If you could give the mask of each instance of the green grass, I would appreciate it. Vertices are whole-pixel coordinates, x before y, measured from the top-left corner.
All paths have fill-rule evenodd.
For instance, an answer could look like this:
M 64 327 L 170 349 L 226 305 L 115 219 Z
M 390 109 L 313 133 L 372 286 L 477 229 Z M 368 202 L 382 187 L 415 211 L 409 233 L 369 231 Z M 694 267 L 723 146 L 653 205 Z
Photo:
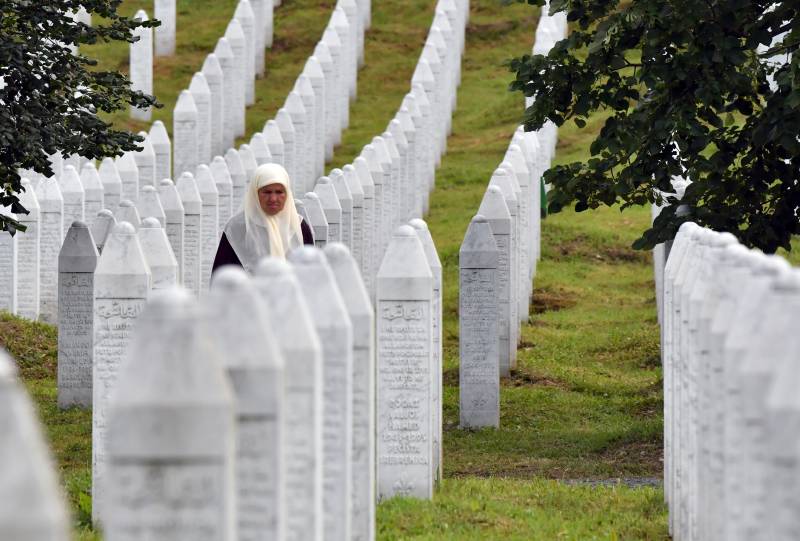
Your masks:
M 502 381 L 500 429 L 462 432 L 458 427 L 458 249 L 468 224 L 522 114 L 522 97 L 505 91 L 511 76 L 501 64 L 511 56 L 530 51 L 538 10 L 521 4 L 503 8 L 497 0 L 473 0 L 462 85 L 448 150 L 438 174 L 428 221 L 445 268 L 444 482 L 432 503 L 398 499 L 380 504 L 377 514 L 380 539 L 655 539 L 667 536 L 661 489 L 566 485 L 552 479 L 587 479 L 661 475 L 661 400 L 657 329 L 650 257 L 628 248 L 650 218 L 648 209 L 635 209 L 621 214 L 613 208 L 579 214 L 568 212 L 548 218 L 543 227 L 543 255 L 535 285 L 531 323 L 523 328 L 517 371 Z M 331 166 L 347 163 L 390 122 L 405 93 L 433 14 L 434 0 L 374 0 L 373 25 L 366 42 L 366 66 L 359 75 L 359 99 L 353 106 L 350 126 Z M 86 512 L 90 478 L 90 413 L 76 410 L 61 412 L 56 408 L 54 328 L 9 317 L 0 318 L 0 341 L 20 363 L 25 383 L 37 403 L 73 509 L 79 539 L 94 539 Z M 248 132 L 258 129 L 276 112 L 326 23 L 333 1 L 286 0 L 276 13 L 276 45 L 268 55 L 269 74 L 258 82 L 258 102 L 248 110 Z M 235 0 L 179 0 L 178 56 L 157 61 L 156 96 L 168 106 L 154 113 L 171 129 L 171 110 L 179 90 L 185 87 L 221 34 L 235 5 Z M 588 144 L 602 119 L 598 117 L 582 132 L 569 125 L 561 133 L 557 160 L 567 162 L 585 155 Z M 97 46 L 105 66 L 127 69 L 127 46 Z M 113 118 L 121 126 L 139 129 L 123 112 Z M 127 0 L 124 11 L 131 14 L 145 2 Z

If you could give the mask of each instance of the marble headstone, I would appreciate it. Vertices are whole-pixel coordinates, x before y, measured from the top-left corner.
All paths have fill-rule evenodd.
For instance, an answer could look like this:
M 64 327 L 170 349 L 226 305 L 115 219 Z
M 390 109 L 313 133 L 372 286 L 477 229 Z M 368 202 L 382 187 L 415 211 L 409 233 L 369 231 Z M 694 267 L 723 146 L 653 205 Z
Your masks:
M 317 182 L 314 192 L 318 197 L 326 217 L 328 228 L 327 242 L 342 242 L 342 230 L 341 226 L 342 218 L 342 208 L 335 189 L 330 179 L 326 177 L 322 177 Z
M 151 286 L 152 290 L 162 290 L 178 285 L 178 264 L 162 224 L 156 218 L 148 217 L 143 220 L 138 232 L 139 241 L 152 278 Z
M 155 30 L 155 42 L 154 53 L 156 57 L 168 57 L 175 54 L 176 42 L 176 0 L 154 0 L 154 17 L 162 23 Z
M 363 540 L 375 539 L 375 381 L 374 314 L 370 297 L 361 277 L 358 265 L 345 246 L 336 242 L 326 246 L 324 250 L 345 303 L 353 328 L 353 364 L 352 383 L 353 403 L 352 454 L 351 461 L 352 465 L 351 538 Z
M 153 94 L 153 28 L 139 27 L 132 33 L 138 40 L 130 44 L 130 73 L 131 89 L 151 95 Z M 131 108 L 131 117 L 136 120 L 148 122 L 151 117 L 150 108 L 141 109 L 137 108 Z M 143 10 L 139 10 L 133 17 L 143 22 L 149 20 L 147 13 Z
M 216 54 L 210 53 L 206 58 L 203 65 L 202 70 L 211 94 L 211 125 L 210 129 L 212 154 L 221 154 L 224 150 L 224 126 L 225 94 L 222 68 Z
M 139 176 L 139 189 L 147 185 L 155 186 L 157 184 L 156 173 L 156 153 L 148 134 L 142 131 L 137 134 L 144 139 L 141 144 L 142 150 L 132 153 L 137 165 Z
M 155 156 L 155 185 L 157 186 L 160 181 L 166 178 L 172 178 L 172 147 L 170 139 L 165 126 L 162 121 L 158 120 L 152 124 L 149 133 L 149 139 L 153 148 Z
M 84 189 L 85 199 L 84 213 L 87 222 L 91 227 L 98 212 L 106 207 L 104 201 L 104 189 L 98 171 L 93 162 L 87 162 L 82 169 L 80 177 Z
M 94 273 L 99 255 L 89 228 L 84 222 L 73 222 L 69 229 L 59 254 L 58 313 L 58 368 L 57 372 L 58 406 L 63 409 L 72 406 L 92 408 L 92 380 L 94 325 L 93 303 L 94 295 Z
M 211 90 L 203 73 L 198 71 L 192 78 L 189 89 L 194 100 L 197 111 L 197 163 L 208 163 L 212 156 L 212 103 Z
M 183 540 L 208 539 L 231 541 L 235 540 L 235 456 L 234 399 L 222 365 L 223 352 L 214 347 L 202 324 L 202 317 L 194 299 L 184 290 L 175 288 L 156 294 L 143 313 L 121 370 L 119 381 L 109 412 L 107 482 L 104 491 L 103 515 L 104 538 L 110 541 L 138 539 L 162 539 Z
M 432 329 L 433 279 L 423 246 L 412 227 L 402 225 L 394 233 L 377 275 L 376 309 L 377 327 L 377 412 L 376 427 L 377 449 L 377 488 L 379 501 L 400 495 L 426 499 L 432 498 L 434 485 L 433 454 L 432 354 L 433 344 Z
M 64 168 L 64 172 L 59 181 L 59 185 L 63 199 L 64 222 L 70 224 L 74 221 L 84 221 L 85 213 L 85 193 L 78 173 L 75 167 L 69 165 Z
M 40 209 L 39 294 L 40 303 L 39 308 L 39 317 L 42 321 L 53 324 L 57 323 L 58 277 L 58 256 L 64 236 L 63 198 L 57 181 L 54 177 L 41 180 L 35 190 Z
M 136 230 L 140 226 L 141 218 L 136 206 L 132 201 L 124 199 L 120 203 L 114 215 L 117 222 L 127 222 L 133 226 Z
M 498 283 L 498 251 L 491 228 L 483 216 L 477 215 L 471 222 L 459 251 L 459 337 L 460 360 L 459 369 L 459 396 L 460 426 L 464 428 L 499 427 L 499 382 Z
M 238 212 L 242 207 L 244 192 L 247 184 L 250 179 L 246 176 L 245 169 L 239 152 L 232 148 L 227 150 L 224 157 L 232 183 L 232 209 L 234 214 Z
M 97 215 L 94 222 L 90 228 L 93 239 L 97 248 L 98 254 L 102 253 L 106 240 L 116 222 L 114 215 L 109 209 L 102 209 Z
M 219 218 L 219 195 L 215 181 L 209 168 L 205 165 L 200 165 L 195 176 L 198 191 L 202 200 L 202 218 L 201 251 L 200 293 L 208 290 L 211 276 L 213 263 L 216 253 L 220 237 Z
M 110 397 L 115 390 L 121 363 L 128 353 L 132 331 L 145 304 L 151 285 L 151 276 L 134 228 L 130 223 L 121 222 L 114 227 L 99 258 L 94 277 L 95 296 L 93 309 L 94 335 L 92 391 L 92 487 L 93 517 L 97 519 L 102 517 L 107 500 L 114 500 L 106 496 L 104 480 L 106 461 L 106 430 L 108 426 L 108 409 Z M 113 488 L 117 483 L 112 482 L 107 485 Z
M 218 222 L 220 231 L 224 228 L 234 211 L 233 202 L 233 181 L 226 162 L 222 157 L 216 156 L 210 165 L 210 169 L 215 183 L 218 195 Z
M 331 270 L 322 251 L 311 247 L 302 247 L 290 252 L 288 259 L 292 265 L 307 302 L 314 307 L 314 323 L 322 348 L 323 370 L 323 484 L 324 530 L 328 539 L 351 540 L 352 433 L 353 419 L 352 403 L 353 399 L 352 374 L 353 368 L 353 328 L 346 307 Z
M 122 181 L 116 164 L 112 158 L 107 157 L 103 159 L 98 170 L 103 187 L 104 197 L 104 208 L 115 209 L 118 205 L 121 199 L 122 187 Z
M 28 215 L 23 214 L 18 217 L 19 221 L 27 227 L 26 231 L 17 235 L 17 314 L 28 319 L 36 319 L 39 313 L 40 301 L 40 266 L 41 220 L 42 214 L 35 190 L 28 179 L 22 179 L 23 191 L 18 195 L 20 204 L 28 210 Z
M 176 185 L 184 210 L 183 249 L 183 285 L 197 296 L 201 291 L 201 267 L 203 243 L 203 202 L 194 177 L 191 173 L 184 173 L 179 179 Z
M 133 200 L 138 199 L 139 189 L 139 173 L 135 158 L 132 152 L 126 152 L 116 160 L 116 168 L 121 181 L 121 191 L 120 200 L 124 199 Z
M 142 220 L 148 217 L 155 217 L 163 227 L 166 221 L 165 213 L 161 203 L 158 190 L 153 186 L 148 185 L 141 187 L 140 196 L 136 204 L 139 215 Z
M 179 193 L 173 181 L 167 178 L 160 181 L 159 188 L 159 197 L 163 207 L 165 216 L 165 230 L 174 255 L 178 265 L 178 283 L 183 284 L 184 250 L 184 234 L 185 210 Z
M 306 302 L 294 273 L 286 262 L 275 258 L 264 258 L 257 267 L 254 280 L 262 299 L 268 307 L 269 325 L 281 340 L 277 341 L 284 359 L 291 359 L 285 365 L 285 455 L 284 460 L 286 497 L 284 506 L 286 539 L 292 541 L 318 540 L 323 537 L 323 379 L 322 348 L 312 320 L 312 313 Z
M 312 229 L 316 247 L 321 248 L 328 242 L 328 223 L 318 195 L 313 192 L 307 192 L 304 197 L 303 200 L 309 224 Z
M 183 90 L 180 95 L 174 110 L 173 117 L 174 161 L 174 174 L 179 175 L 185 172 L 193 172 L 198 163 L 198 156 L 197 152 L 198 144 L 199 112 L 192 94 L 189 90 Z
M 285 420 L 286 402 L 284 394 L 284 360 L 276 341 L 277 332 L 273 332 L 268 314 L 268 304 L 262 301 L 254 284 L 243 268 L 227 267 L 214 274 L 206 305 L 206 327 L 217 349 L 224 353 L 222 360 L 236 399 L 236 447 L 237 533 L 238 539 L 284 539 L 286 514 L 282 510 L 287 503 L 286 480 L 283 451 L 287 425 Z

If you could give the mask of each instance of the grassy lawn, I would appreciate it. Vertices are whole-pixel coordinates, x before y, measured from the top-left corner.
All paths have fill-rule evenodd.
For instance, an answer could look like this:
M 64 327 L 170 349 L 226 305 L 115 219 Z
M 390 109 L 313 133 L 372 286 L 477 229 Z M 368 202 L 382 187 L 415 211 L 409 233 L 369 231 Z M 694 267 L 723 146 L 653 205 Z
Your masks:
M 661 476 L 661 379 L 650 255 L 628 249 L 649 218 L 648 208 L 620 213 L 615 209 L 550 216 L 543 225 L 543 255 L 536 280 L 531 321 L 523 330 L 517 370 L 502 382 L 500 430 L 458 430 L 458 250 L 470 218 L 476 211 L 493 169 L 498 165 L 522 112 L 522 96 L 505 92 L 511 76 L 501 64 L 510 57 L 531 50 L 538 10 L 524 5 L 501 7 L 499 0 L 473 0 L 462 85 L 448 150 L 438 174 L 428 221 L 445 268 L 444 482 L 432 503 L 398 499 L 381 504 L 377 515 L 380 539 L 665 539 L 666 515 L 661 489 L 571 485 L 555 480 Z M 352 106 L 351 123 L 331 167 L 349 162 L 371 138 L 384 130 L 406 91 L 433 13 L 434 0 L 374 0 L 373 25 L 366 42 L 366 66 L 359 75 L 359 100 Z M 80 540 L 95 538 L 88 526 L 90 471 L 90 412 L 57 410 L 55 386 L 56 334 L 52 327 L 1 316 L 0 341 L 20 363 L 25 383 L 36 401 L 68 491 Z M 286 0 L 276 12 L 276 45 L 267 56 L 269 74 L 258 82 L 257 104 L 248 110 L 248 133 L 260 128 L 278 109 L 326 23 L 334 0 Z M 179 0 L 177 57 L 157 60 L 156 94 L 166 106 L 153 114 L 171 129 L 171 110 L 179 90 L 185 87 L 221 34 L 235 4 L 233 0 Z M 584 156 L 599 119 L 584 130 L 562 128 L 557 160 L 568 161 Z M 95 47 L 107 66 L 127 70 L 127 48 L 114 45 Z M 127 0 L 123 9 L 130 14 L 146 2 Z M 140 129 L 123 114 L 113 118 L 120 125 Z

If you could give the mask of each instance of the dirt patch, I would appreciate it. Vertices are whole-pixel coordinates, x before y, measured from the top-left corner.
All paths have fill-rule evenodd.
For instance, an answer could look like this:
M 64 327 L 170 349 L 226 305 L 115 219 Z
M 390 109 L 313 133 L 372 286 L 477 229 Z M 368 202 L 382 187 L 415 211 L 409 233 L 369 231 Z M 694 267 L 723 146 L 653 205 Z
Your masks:
M 610 446 L 600 454 L 601 460 L 608 464 L 629 467 L 633 464 L 637 465 L 639 469 L 657 474 L 663 471 L 663 446 L 661 441 L 638 441 L 615 444 Z
M 562 289 L 555 290 L 547 288 L 538 289 L 533 292 L 530 313 L 533 314 L 541 314 L 550 311 L 557 311 L 569 308 L 575 305 L 577 301 L 574 294 L 568 292 Z
M 452 368 L 443 371 L 442 378 L 442 382 L 443 386 L 447 386 L 458 387 L 459 383 L 459 368 Z
M 466 35 L 471 39 L 483 40 L 495 38 L 501 35 L 509 33 L 515 30 L 519 25 L 519 21 L 515 20 L 508 20 L 482 24 L 471 23 L 467 26 Z
M 621 477 L 623 478 L 599 479 L 563 479 L 559 481 L 565 485 L 576 486 L 606 487 L 621 486 L 625 486 L 629 488 L 656 487 L 663 486 L 663 479 L 659 477 Z
M 563 389 L 568 389 L 568 386 L 563 382 L 550 378 L 517 370 L 512 370 L 509 377 L 505 378 L 501 378 L 501 385 L 507 387 L 530 387 L 534 386 L 549 387 Z
M 646 251 L 636 250 L 629 248 L 610 247 L 602 250 L 599 255 L 601 259 L 613 263 L 633 263 L 650 264 L 650 253 Z
M 649 251 L 634 250 L 624 246 L 594 246 L 590 238 L 586 235 L 581 234 L 569 240 L 552 247 L 556 259 L 574 257 L 613 264 L 626 264 L 630 263 L 641 264 L 650 264 L 651 256 Z

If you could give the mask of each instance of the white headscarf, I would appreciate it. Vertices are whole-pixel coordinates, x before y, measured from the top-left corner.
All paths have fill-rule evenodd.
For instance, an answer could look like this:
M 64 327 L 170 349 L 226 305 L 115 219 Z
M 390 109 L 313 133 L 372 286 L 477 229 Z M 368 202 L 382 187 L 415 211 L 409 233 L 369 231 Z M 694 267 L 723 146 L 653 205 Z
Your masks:
M 271 163 L 259 166 L 255 171 L 254 177 L 246 187 L 243 204 L 243 211 L 232 217 L 225 229 L 226 236 L 245 269 L 251 272 L 262 257 L 271 256 L 283 259 L 290 250 L 303 244 L 303 239 L 299 216 L 292 196 L 289 175 L 281 165 Z M 283 209 L 273 216 L 266 214 L 261 207 L 258 194 L 259 189 L 272 184 L 281 184 L 286 191 L 286 200 Z

